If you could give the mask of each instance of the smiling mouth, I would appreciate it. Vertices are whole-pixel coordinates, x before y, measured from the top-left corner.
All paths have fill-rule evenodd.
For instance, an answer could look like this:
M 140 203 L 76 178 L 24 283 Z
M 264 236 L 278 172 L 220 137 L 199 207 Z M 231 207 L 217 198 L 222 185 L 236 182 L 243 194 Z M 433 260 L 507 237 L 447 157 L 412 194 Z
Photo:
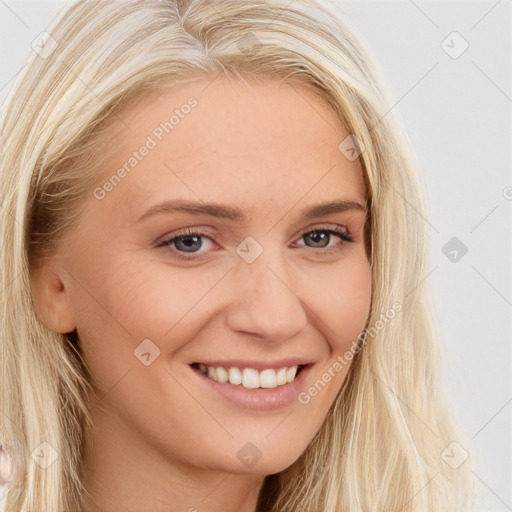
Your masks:
M 247 368 L 229 367 L 231 368 L 208 366 L 202 363 L 194 363 L 190 365 L 194 370 L 199 372 L 208 378 L 223 383 L 231 384 L 235 386 L 241 386 L 247 389 L 255 389 L 259 388 L 266 389 L 279 387 L 287 384 L 292 383 L 306 365 L 292 366 L 275 369 L 270 368 L 259 370 L 251 368 Z

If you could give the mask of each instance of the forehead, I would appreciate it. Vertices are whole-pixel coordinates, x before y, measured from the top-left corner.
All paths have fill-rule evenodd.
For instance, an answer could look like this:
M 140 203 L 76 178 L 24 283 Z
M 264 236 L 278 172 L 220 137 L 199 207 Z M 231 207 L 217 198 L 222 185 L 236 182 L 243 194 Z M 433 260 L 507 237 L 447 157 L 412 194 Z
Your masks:
M 331 106 L 307 85 L 295 82 L 249 81 L 223 77 L 202 77 L 145 95 L 119 113 L 120 120 L 108 148 L 108 164 L 103 177 L 107 179 L 123 167 L 126 171 L 112 193 L 112 200 L 132 205 L 179 197 L 208 200 L 251 206 L 255 201 L 262 206 L 285 205 L 307 195 L 312 198 L 345 196 L 364 201 L 366 192 L 361 167 L 358 161 L 349 161 L 337 147 L 348 135 Z

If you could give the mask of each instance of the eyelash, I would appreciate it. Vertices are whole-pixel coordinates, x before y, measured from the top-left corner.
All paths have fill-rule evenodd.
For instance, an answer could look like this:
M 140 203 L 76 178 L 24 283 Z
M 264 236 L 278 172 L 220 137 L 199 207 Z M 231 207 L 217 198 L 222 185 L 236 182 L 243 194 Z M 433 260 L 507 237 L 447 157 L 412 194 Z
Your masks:
M 342 241 L 338 249 L 332 248 L 320 248 L 310 247 L 324 254 L 327 254 L 340 249 L 347 243 L 353 243 L 354 241 L 350 234 L 340 228 L 316 228 L 303 233 L 299 238 L 302 238 L 313 233 L 324 233 L 337 236 Z M 207 234 L 196 230 L 188 229 L 183 232 L 170 238 L 164 239 L 159 242 L 157 242 L 156 247 L 170 247 L 171 244 L 183 238 L 192 237 L 203 237 L 213 241 Z M 188 253 L 184 253 L 176 249 L 175 253 L 177 258 L 184 260 L 191 260 L 199 258 L 194 252 Z M 309 246 L 300 246 L 304 248 Z

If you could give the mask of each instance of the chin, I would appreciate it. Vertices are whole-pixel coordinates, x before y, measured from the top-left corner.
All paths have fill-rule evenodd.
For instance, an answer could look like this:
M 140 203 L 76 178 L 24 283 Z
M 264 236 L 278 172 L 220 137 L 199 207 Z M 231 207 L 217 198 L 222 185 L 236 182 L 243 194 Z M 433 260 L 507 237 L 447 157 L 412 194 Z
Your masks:
M 210 468 L 238 475 L 244 475 L 265 476 L 281 472 L 291 466 L 302 454 L 305 450 L 297 446 L 296 449 L 288 449 L 284 448 L 286 445 L 284 441 L 280 444 L 282 449 L 267 441 L 266 445 L 247 442 L 236 447 L 234 458 L 227 456 L 227 452 L 233 453 L 231 449 L 227 449 L 222 460 L 216 459 Z

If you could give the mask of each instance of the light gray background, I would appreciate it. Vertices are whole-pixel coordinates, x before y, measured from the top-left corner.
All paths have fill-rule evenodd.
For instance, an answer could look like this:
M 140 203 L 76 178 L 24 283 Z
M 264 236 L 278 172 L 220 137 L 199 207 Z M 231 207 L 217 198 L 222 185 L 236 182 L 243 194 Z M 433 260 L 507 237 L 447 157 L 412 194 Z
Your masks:
M 444 358 L 444 381 L 455 412 L 472 445 L 466 447 L 476 463 L 475 473 L 482 510 L 495 512 L 512 511 L 511 433 L 512 425 L 511 345 L 512 335 L 512 274 L 511 270 L 512 150 L 512 50 L 511 46 L 512 6 L 511 0 L 487 1 L 338 0 L 356 34 L 362 39 L 383 75 L 396 104 L 392 112 L 398 112 L 419 161 L 428 196 L 431 243 L 430 271 L 422 282 L 432 288 L 441 328 Z M 4 97 L 31 50 L 30 44 L 66 3 L 62 1 L 38 1 L 0 0 L 0 102 Z M 454 60 L 440 45 L 455 30 L 469 43 L 469 48 Z M 468 253 L 454 263 L 443 254 L 442 247 L 454 236 L 468 248 Z M 456 51 L 461 45 L 451 36 L 446 42 Z

